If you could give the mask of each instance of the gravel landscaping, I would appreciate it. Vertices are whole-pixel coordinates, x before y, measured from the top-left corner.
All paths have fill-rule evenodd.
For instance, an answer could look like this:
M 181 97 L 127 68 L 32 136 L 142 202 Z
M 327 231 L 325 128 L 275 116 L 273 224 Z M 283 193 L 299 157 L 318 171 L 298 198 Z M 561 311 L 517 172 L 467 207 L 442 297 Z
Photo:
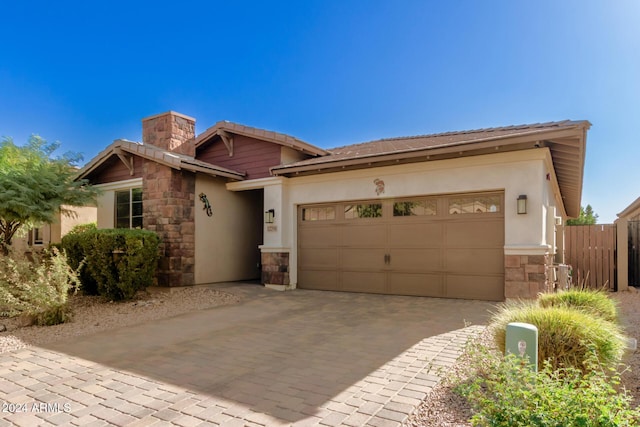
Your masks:
M 5 332 L 0 333 L 0 353 L 33 345 L 37 345 L 92 333 L 174 316 L 185 313 L 217 306 L 237 303 L 241 300 L 238 296 L 203 286 L 194 287 L 154 289 L 139 294 L 135 300 L 126 302 L 110 302 L 98 296 L 73 295 L 69 298 L 74 314 L 73 322 L 52 326 L 23 326 L 23 318 L 0 318 L 0 330 L 6 328 Z
M 158 319 L 170 317 L 189 312 L 218 306 L 238 303 L 240 299 L 237 295 L 207 287 L 199 287 L 153 290 L 142 293 L 133 301 L 121 303 L 108 302 L 99 297 L 76 295 L 70 299 L 75 314 L 73 322 L 49 327 L 24 326 L 19 318 L 0 318 L 0 331 L 5 327 L 6 331 L 0 332 L 0 353 L 14 350 L 31 345 L 37 345 Z M 412 416 L 405 422 L 404 426 L 419 427 L 454 427 L 471 426 L 467 421 L 471 415 L 470 409 L 465 401 L 452 392 L 450 387 L 444 383 L 435 387 Z M 629 337 L 640 338 L 640 292 L 635 291 L 622 292 L 615 295 L 620 304 L 622 319 Z M 640 351 L 628 352 L 624 362 L 629 368 L 623 375 L 624 384 L 634 397 L 633 406 L 640 405 Z M 485 333 L 480 339 L 489 339 Z

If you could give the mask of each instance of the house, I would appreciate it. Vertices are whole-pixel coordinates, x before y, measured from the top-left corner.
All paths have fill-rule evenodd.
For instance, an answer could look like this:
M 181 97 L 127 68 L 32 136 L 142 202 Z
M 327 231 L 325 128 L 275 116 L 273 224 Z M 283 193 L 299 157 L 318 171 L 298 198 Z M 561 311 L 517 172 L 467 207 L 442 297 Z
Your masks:
M 564 121 L 378 140 L 325 150 L 288 135 L 222 121 L 196 136 L 194 119 L 174 111 L 143 119 L 143 143 L 116 140 L 81 169 L 79 176 L 104 189 L 98 203 L 98 228 L 141 227 L 158 232 L 164 244 L 158 275 L 159 285 L 175 286 L 259 278 L 267 286 L 280 289 L 297 288 L 492 300 L 535 296 L 552 285 L 549 273 L 562 236 L 556 236 L 556 224 L 579 215 L 587 132 L 591 124 L 586 121 Z
M 618 290 L 624 290 L 631 286 L 637 287 L 640 286 L 640 196 L 622 211 L 617 214 L 617 219 L 615 220 L 617 237 L 617 280 Z
M 16 235 L 13 239 L 11 247 L 18 252 L 24 252 L 42 249 L 53 243 L 60 243 L 63 236 L 67 234 L 74 226 L 87 223 L 96 222 L 97 212 L 97 208 L 92 206 L 76 207 L 62 206 L 66 209 L 75 213 L 69 216 L 58 213 L 55 220 L 49 224 L 43 224 L 38 227 L 30 229 L 23 235 Z

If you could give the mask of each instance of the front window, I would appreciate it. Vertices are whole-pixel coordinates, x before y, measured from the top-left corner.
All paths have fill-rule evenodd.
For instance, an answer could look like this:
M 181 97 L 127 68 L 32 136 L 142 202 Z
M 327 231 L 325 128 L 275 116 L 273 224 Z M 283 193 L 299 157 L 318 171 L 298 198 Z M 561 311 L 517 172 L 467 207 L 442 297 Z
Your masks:
M 134 188 L 115 192 L 116 213 L 115 224 L 115 228 L 143 228 L 142 188 Z
M 44 236 L 43 229 L 39 227 L 38 228 L 34 228 L 30 230 L 29 237 L 29 244 L 35 246 L 43 245 L 44 243 Z

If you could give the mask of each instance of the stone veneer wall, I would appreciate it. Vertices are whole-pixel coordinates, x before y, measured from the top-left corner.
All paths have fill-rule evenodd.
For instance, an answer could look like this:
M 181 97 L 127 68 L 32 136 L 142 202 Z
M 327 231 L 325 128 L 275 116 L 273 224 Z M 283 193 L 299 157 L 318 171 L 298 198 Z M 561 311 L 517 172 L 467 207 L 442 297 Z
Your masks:
M 189 117 L 173 112 L 169 112 L 146 118 L 142 120 L 143 128 L 143 142 L 168 151 L 191 156 L 195 156 L 195 146 L 192 140 L 195 136 L 195 120 Z
M 285 252 L 263 252 L 261 255 L 262 270 L 261 277 L 261 284 L 284 285 L 290 285 L 289 276 L 289 253 Z
M 158 286 L 180 286 L 193 285 L 195 281 L 195 211 L 195 173 L 177 170 L 148 160 L 143 160 L 143 225 L 145 229 L 156 232 L 161 239 L 161 251 L 157 274 Z M 143 142 L 168 151 L 193 156 L 195 152 L 194 140 L 195 136 L 195 119 L 171 111 L 143 119 Z
M 507 299 L 512 298 L 527 298 L 531 299 L 536 298 L 539 293 L 553 290 L 553 284 L 549 274 L 552 263 L 552 257 L 549 255 L 505 255 L 505 296 Z
M 157 278 L 159 286 L 180 286 L 193 285 L 195 281 L 194 273 L 195 259 L 195 214 L 194 210 L 195 196 L 195 174 L 181 171 L 150 161 L 144 160 L 143 201 L 144 210 L 143 225 L 145 229 L 156 232 L 161 237 L 161 258 L 158 265 Z

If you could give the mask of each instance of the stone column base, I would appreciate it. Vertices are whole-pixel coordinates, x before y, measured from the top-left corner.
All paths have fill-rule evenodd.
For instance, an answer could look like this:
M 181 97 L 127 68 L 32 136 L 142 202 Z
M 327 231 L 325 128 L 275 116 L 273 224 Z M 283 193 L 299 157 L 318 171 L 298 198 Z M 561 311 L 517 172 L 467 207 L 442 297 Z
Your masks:
M 289 252 L 262 252 L 261 255 L 262 270 L 261 277 L 261 283 L 270 288 L 278 290 L 286 290 L 289 286 L 290 282 L 289 277 Z
M 518 298 L 531 299 L 536 299 L 539 293 L 548 292 L 553 291 L 553 284 L 549 270 L 552 264 L 552 260 L 550 255 L 505 255 L 505 297 L 508 299 Z

